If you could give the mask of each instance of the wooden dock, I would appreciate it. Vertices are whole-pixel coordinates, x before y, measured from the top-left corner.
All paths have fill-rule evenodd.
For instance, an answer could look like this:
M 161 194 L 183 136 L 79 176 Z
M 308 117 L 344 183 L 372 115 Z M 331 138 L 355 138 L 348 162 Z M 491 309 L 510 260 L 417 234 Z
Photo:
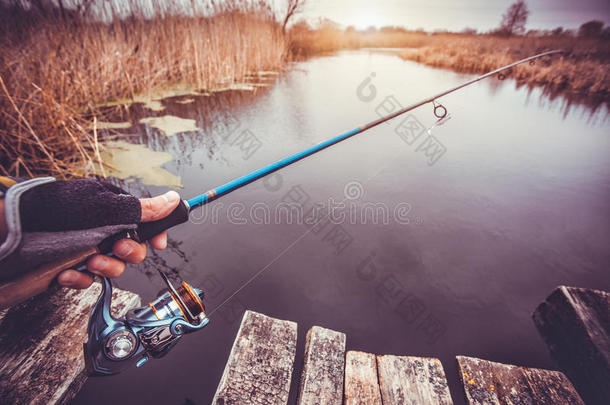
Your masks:
M 346 353 L 345 384 L 345 390 L 344 394 L 345 400 L 345 405 L 351 405 L 367 403 L 373 405 L 381 405 L 382 403 L 378 379 L 376 357 L 374 354 L 352 351 Z
M 610 293 L 569 287 L 558 287 L 535 311 L 533 319 L 556 361 L 564 372 L 520 367 L 464 356 L 457 356 L 457 365 L 466 402 L 470 405 L 495 404 L 585 404 L 607 404 L 610 393 L 607 383 L 610 379 Z M 69 402 L 85 382 L 82 344 L 86 339 L 86 327 L 89 314 L 102 286 L 96 284 L 88 290 L 80 291 L 55 288 L 11 309 L 0 312 L 0 403 L 23 404 L 55 404 Z M 449 405 L 453 403 L 442 363 L 438 359 L 400 355 L 376 354 L 347 350 L 346 334 L 314 325 L 306 335 L 304 358 L 298 386 L 297 401 L 298 405 L 361 405 L 430 404 Z M 213 399 L 214 405 L 276 405 L 287 404 L 294 372 L 297 342 L 297 324 L 247 310 L 244 315 L 223 374 Z M 113 312 L 118 316 L 141 304 L 138 295 L 114 289 Z
M 372 354 L 356 351 L 346 351 L 346 334 L 315 326 L 307 332 L 303 365 L 297 403 L 301 405 L 403 405 L 453 405 L 442 363 L 436 358 Z M 214 399 L 213 405 L 287 404 L 296 352 L 297 326 L 294 322 L 276 319 L 251 311 L 246 311 Z M 559 371 L 526 368 L 462 356 L 458 356 L 457 361 L 468 405 L 550 404 L 585 405 L 581 398 L 565 375 Z
M 277 320 L 248 310 L 243 318 L 228 361 L 213 400 L 213 404 L 221 405 L 236 404 L 254 404 L 258 405 L 279 404 L 287 404 L 294 360 L 296 352 L 297 326 L 294 322 Z
M 385 355 L 377 357 L 378 375 L 381 394 L 384 405 L 396 405 L 409 403 L 414 404 L 445 405 L 451 405 L 452 401 L 444 371 L 440 361 L 434 358 L 413 357 Z
M 533 315 L 533 320 L 548 346 L 553 358 L 574 384 L 587 404 L 600 405 L 606 405 L 610 403 L 610 294 L 603 291 L 561 286 L 556 288 L 546 300 L 536 310 Z
M 314 405 L 319 403 L 334 404 L 341 404 L 343 396 L 343 373 L 345 365 L 345 355 L 346 338 L 345 334 L 315 326 L 309 330 L 306 339 L 303 371 L 301 377 L 299 396 L 297 403 L 301 405 Z
M 473 405 L 481 405 L 496 404 L 501 405 L 524 404 L 583 405 L 584 403 L 570 382 L 562 372 L 521 367 L 468 357 L 458 356 L 457 360 L 462 381 L 468 404 Z
M 54 287 L 44 293 L 17 306 L 0 312 L 0 404 L 53 404 L 69 402 L 80 389 L 86 380 L 84 369 L 83 344 L 86 340 L 86 330 L 90 312 L 101 290 L 101 285 L 97 282 L 87 290 L 71 290 Z M 123 315 L 127 310 L 140 305 L 140 299 L 138 295 L 115 288 L 113 294 L 113 311 L 115 316 Z

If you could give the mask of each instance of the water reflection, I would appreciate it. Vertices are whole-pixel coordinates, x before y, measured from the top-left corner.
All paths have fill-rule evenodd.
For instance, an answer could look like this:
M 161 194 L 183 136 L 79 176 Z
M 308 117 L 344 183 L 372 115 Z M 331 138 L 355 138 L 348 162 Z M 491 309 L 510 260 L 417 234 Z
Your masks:
M 120 120 L 128 118 L 134 123 L 133 127 L 125 131 L 106 132 L 106 137 L 113 137 L 119 134 L 125 136 L 128 141 L 145 145 L 152 150 L 167 152 L 174 156 L 178 171 L 184 165 L 188 166 L 193 164 L 193 154 L 205 153 L 209 159 L 222 159 L 222 155 L 217 155 L 222 139 L 218 137 L 219 133 L 230 132 L 237 129 L 239 124 L 234 117 L 240 113 L 268 91 L 268 87 L 260 87 L 256 91 L 230 90 L 219 92 L 206 96 L 189 96 L 175 97 L 163 100 L 164 111 L 153 112 L 141 104 L 135 104 L 127 110 L 123 109 L 112 111 L 113 120 Z M 158 125 L 140 125 L 151 120 L 159 120 L 167 116 L 171 116 L 194 121 L 197 130 L 187 130 L 166 129 Z M 190 103 L 182 103 L 186 99 Z
M 135 103 L 128 107 L 120 106 L 107 109 L 103 114 L 112 122 L 104 122 L 101 128 L 106 140 L 121 138 L 133 143 L 143 144 L 153 151 L 169 152 L 175 158 L 173 163 L 178 173 L 194 164 L 193 155 L 205 154 L 207 160 L 229 164 L 225 156 L 227 140 L 242 124 L 236 117 L 244 114 L 260 98 L 270 93 L 276 76 L 262 71 L 263 75 L 251 76 L 245 85 L 249 90 L 242 90 L 244 85 L 231 87 L 224 91 L 203 94 L 189 91 L 157 101 L 161 107 L 151 110 L 146 103 Z M 485 84 L 490 93 L 494 97 L 508 86 L 518 90 L 525 89 L 527 95 L 525 104 L 536 103 L 538 107 L 550 110 L 559 109 L 564 120 L 571 114 L 578 114 L 586 119 L 589 124 L 603 123 L 608 119 L 609 111 L 607 102 L 602 99 L 584 95 L 555 91 L 511 80 L 509 71 L 506 80 L 488 79 Z M 292 108 L 291 117 L 299 119 L 302 115 L 299 111 L 300 101 L 292 99 L 284 107 Z M 394 50 L 368 50 L 369 53 L 383 54 L 387 57 L 392 57 Z M 456 77 L 463 77 L 465 81 L 472 76 L 450 72 Z M 205 163 L 196 158 L 199 169 L 205 169 Z M 297 131 L 290 136 L 300 136 L 301 131 Z M 125 128 L 123 120 L 127 120 L 129 128 Z M 321 103 L 324 96 L 320 93 Z M 338 105 L 337 113 L 342 110 Z
M 521 84 L 515 83 L 515 88 L 527 87 L 528 95 L 534 99 L 538 99 L 538 105 L 543 106 L 547 105 L 550 109 L 553 106 L 558 105 L 564 119 L 575 109 L 580 110 L 581 116 L 586 117 L 590 123 L 599 120 L 603 121 L 608 119 L 609 111 L 609 106 L 608 101 L 601 97 L 595 97 L 584 94 L 580 94 L 554 90 L 547 87 L 540 88 L 530 84 Z
M 518 87 L 510 80 L 480 82 L 442 99 L 452 118 L 432 131 L 447 151 L 433 166 L 394 131 L 400 120 L 380 126 L 275 174 L 273 182 L 258 181 L 207 206 L 211 208 L 238 203 L 250 207 L 261 202 L 273 206 L 301 189 L 308 197 L 308 207 L 317 202 L 344 198 L 345 185 L 355 182 L 365 185 L 361 203 L 409 204 L 420 225 L 341 223 L 353 242 L 340 252 L 332 247 L 325 231 L 303 236 L 303 226 L 281 222 L 268 224 L 235 224 L 224 217 L 215 223 L 194 221 L 171 230 L 171 249 L 155 253 L 143 266 L 130 266 L 118 283 L 150 299 L 162 285 L 155 273 L 159 267 L 205 289 L 212 309 L 227 299 L 260 269 L 269 269 L 230 300 L 227 313 L 220 311 L 203 333 L 185 339 L 168 358 L 102 381 L 89 380 L 74 403 L 107 403 L 128 400 L 179 403 L 187 396 L 198 403 L 210 403 L 245 308 L 298 322 L 300 343 L 309 327 L 319 325 L 346 332 L 348 349 L 378 353 L 440 357 L 445 368 L 456 405 L 463 397 L 454 366 L 456 354 L 543 368 L 555 367 L 529 318 L 533 309 L 558 284 L 610 289 L 606 268 L 610 265 L 608 215 L 610 176 L 607 107 L 583 104 L 558 96 L 552 99 L 540 88 Z M 304 61 L 279 78 L 274 86 L 251 92 L 229 91 L 183 103 L 187 96 L 162 101 L 165 110 L 157 114 L 137 105 L 116 118 L 136 123 L 144 116 L 174 115 L 195 121 L 201 130 L 168 137 L 140 124 L 125 131 L 131 140 L 174 155 L 174 160 L 164 167 L 182 178 L 185 198 L 195 195 L 325 139 L 375 119 L 381 102 L 391 95 L 404 106 L 473 77 L 404 61 L 390 54 L 345 52 L 336 55 Z M 421 319 L 432 319 L 446 331 L 434 341 L 428 337 L 429 325 L 404 316 L 405 297 L 410 297 L 425 309 Z M 155 195 L 166 189 L 135 182 L 123 185 L 137 196 Z M 359 99 L 356 88 L 374 72 L 375 97 Z M 413 111 L 413 116 L 427 129 L 437 122 L 429 106 Z M 254 140 L 241 135 L 246 130 L 261 142 L 255 154 L 247 154 L 235 139 Z M 179 391 L 148 385 L 148 381 L 160 375 Z M 295 364 L 303 362 L 300 346 Z M 132 270 L 139 267 L 150 279 Z

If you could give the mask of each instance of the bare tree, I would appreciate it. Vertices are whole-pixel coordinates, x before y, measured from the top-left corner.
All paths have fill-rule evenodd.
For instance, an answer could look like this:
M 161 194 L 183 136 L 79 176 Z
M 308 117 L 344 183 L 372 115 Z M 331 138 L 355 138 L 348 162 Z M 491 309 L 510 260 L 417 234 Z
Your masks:
M 525 32 L 525 26 L 530 12 L 527 7 L 525 0 L 518 0 L 511 5 L 503 16 L 500 26 L 497 32 L 504 35 L 511 36 L 509 35 L 521 34 Z
M 296 14 L 298 14 L 302 12 L 306 4 L 306 0 L 287 0 L 286 8 L 283 20 L 282 27 L 282 31 L 286 33 L 286 27 L 292 17 L 293 18 Z

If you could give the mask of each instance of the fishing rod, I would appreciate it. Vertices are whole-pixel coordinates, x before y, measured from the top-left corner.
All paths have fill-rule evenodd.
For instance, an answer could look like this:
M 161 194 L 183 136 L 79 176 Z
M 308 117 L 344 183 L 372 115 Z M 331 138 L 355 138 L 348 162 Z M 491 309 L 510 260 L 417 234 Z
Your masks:
M 515 62 L 482 75 L 450 89 L 442 92 L 357 128 L 320 143 L 235 179 L 188 200 L 182 200 L 176 209 L 168 216 L 158 221 L 143 223 L 134 231 L 130 231 L 119 236 L 133 239 L 139 242 L 147 241 L 156 235 L 177 225 L 187 222 L 191 211 L 265 176 L 338 143 L 428 103 L 433 103 L 435 116 L 440 119 L 445 117 L 447 113 L 446 108 L 440 104 L 436 104 L 436 100 L 442 97 L 489 77 L 507 70 L 515 66 L 543 57 L 564 52 L 560 50 L 554 50 L 535 55 Z M 118 239 L 114 237 L 99 245 L 47 264 L 15 280 L 0 285 L 0 310 L 9 307 L 46 290 L 55 277 L 62 271 L 79 265 L 92 255 L 111 252 L 112 243 Z
M 205 326 L 208 322 L 202 300 L 202 292 L 183 281 L 179 287 L 174 287 L 165 275 L 160 273 L 169 290 L 146 306 L 130 311 L 126 317 L 116 320 L 110 313 L 112 285 L 109 279 L 102 277 L 103 289 L 90 317 L 88 331 L 89 339 L 84 348 L 89 372 L 97 375 L 115 374 L 127 365 L 126 360 L 140 366 L 151 357 L 159 357 L 167 353 L 184 333 L 192 332 Z M 117 240 L 127 238 L 140 242 L 148 241 L 156 235 L 177 225 L 187 222 L 191 211 L 285 167 L 412 110 L 429 103 L 433 103 L 435 116 L 442 120 L 447 114 L 447 110 L 437 99 L 518 65 L 543 57 L 564 52 L 558 49 L 529 57 L 499 68 L 352 130 L 322 142 L 230 181 L 193 198 L 181 201 L 175 210 L 163 219 L 152 222 L 142 223 L 134 230 L 124 232 L 106 239 L 99 245 L 46 264 L 16 279 L 0 285 L 0 311 L 44 291 L 49 287 L 58 274 L 65 270 L 83 265 L 88 258 L 96 254 L 108 254 Z
M 206 192 L 187 201 L 184 209 L 189 210 L 206 204 L 221 196 L 225 195 L 280 169 L 331 146 L 417 108 L 428 103 L 434 103 L 434 115 L 440 119 L 444 118 L 447 114 L 446 108 L 440 104 L 436 104 L 437 99 L 501 72 L 523 63 L 530 62 L 541 57 L 565 52 L 561 50 L 554 50 L 532 56 L 502 67 L 475 78 L 457 86 L 409 106 L 357 128 L 320 143 L 302 151 L 261 168 Z M 152 224 L 150 228 L 156 228 Z

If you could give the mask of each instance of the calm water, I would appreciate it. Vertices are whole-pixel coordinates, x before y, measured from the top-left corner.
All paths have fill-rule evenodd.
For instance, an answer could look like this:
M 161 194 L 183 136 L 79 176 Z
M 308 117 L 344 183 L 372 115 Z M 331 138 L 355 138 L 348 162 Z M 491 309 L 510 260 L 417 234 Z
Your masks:
M 455 403 L 463 403 L 454 356 L 466 355 L 526 366 L 556 368 L 530 318 L 534 308 L 559 284 L 610 290 L 610 207 L 610 150 L 608 110 L 569 105 L 563 97 L 550 101 L 538 90 L 516 89 L 513 81 L 488 80 L 442 98 L 452 118 L 409 144 L 395 132 L 400 118 L 298 163 L 264 181 L 255 182 L 197 212 L 196 222 L 171 231 L 172 247 L 126 273 L 116 284 L 141 294 L 148 302 L 163 285 L 154 268 L 172 272 L 207 291 L 211 322 L 205 330 L 186 337 L 167 357 L 109 378 L 90 379 L 76 399 L 77 404 L 136 403 L 209 404 L 219 380 L 245 308 L 298 322 L 297 371 L 302 363 L 305 333 L 315 324 L 347 333 L 347 348 L 375 353 L 439 357 L 445 369 Z M 471 76 L 430 68 L 382 53 L 350 52 L 296 64 L 269 88 L 252 95 L 233 92 L 187 104 L 168 102 L 166 113 L 196 119 L 203 131 L 167 137 L 149 129 L 132 129 L 133 138 L 176 157 L 166 168 L 183 178 L 182 196 L 190 197 L 272 161 L 377 118 L 377 110 L 397 102 L 404 106 L 466 80 Z M 311 229 L 294 218 L 273 218 L 277 204 L 286 200 L 298 201 L 307 215 L 315 203 L 344 202 L 344 217 Z M 409 116 L 409 128 L 431 127 L 435 122 L 431 106 L 422 107 Z M 164 187 L 148 187 L 131 183 L 130 190 L 142 195 L 161 193 Z M 261 269 L 266 269 L 217 311 L 215 309 Z M 299 371 L 293 377 L 291 401 L 295 398 Z M 435 141 L 437 149 L 425 148 Z

